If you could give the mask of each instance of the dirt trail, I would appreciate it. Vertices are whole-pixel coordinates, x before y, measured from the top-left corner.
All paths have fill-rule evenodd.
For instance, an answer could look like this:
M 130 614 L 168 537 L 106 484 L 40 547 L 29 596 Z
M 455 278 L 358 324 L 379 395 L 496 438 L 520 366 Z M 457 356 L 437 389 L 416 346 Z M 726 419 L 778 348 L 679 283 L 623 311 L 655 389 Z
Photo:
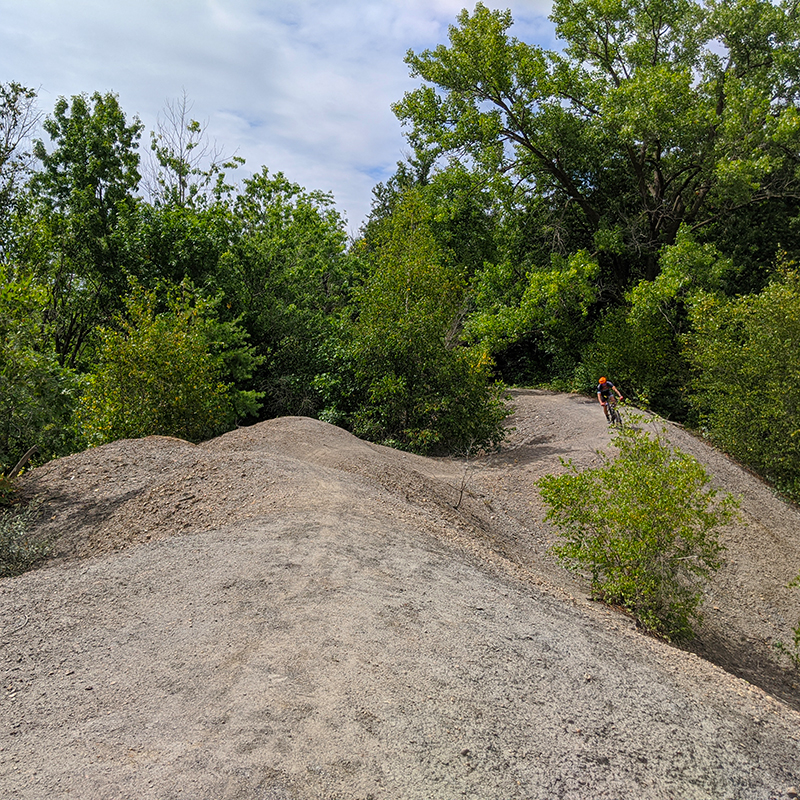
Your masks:
M 798 512 L 775 499 L 758 481 L 679 429 L 671 429 L 671 439 L 706 462 L 720 484 L 742 497 L 748 524 L 727 530 L 728 560 L 708 596 L 708 621 L 696 648 L 731 671 L 639 633 L 629 618 L 590 602 L 581 583 L 565 573 L 546 552 L 552 537 L 532 483 L 540 475 L 560 468 L 560 456 L 588 466 L 610 441 L 600 407 L 580 397 L 522 390 L 515 393 L 515 429 L 502 453 L 469 462 L 421 458 L 365 443 L 330 425 L 303 418 L 283 418 L 231 433 L 201 446 L 161 437 L 121 442 L 51 463 L 26 475 L 26 490 L 47 498 L 45 530 L 59 533 L 59 557 L 43 569 L 0 583 L 0 653 L 3 684 L 0 795 L 28 800 L 57 798 L 415 800 L 546 798 L 782 798 L 800 782 L 800 695 L 772 653 L 771 640 L 785 636 L 798 615 L 798 594 L 783 588 L 800 564 Z

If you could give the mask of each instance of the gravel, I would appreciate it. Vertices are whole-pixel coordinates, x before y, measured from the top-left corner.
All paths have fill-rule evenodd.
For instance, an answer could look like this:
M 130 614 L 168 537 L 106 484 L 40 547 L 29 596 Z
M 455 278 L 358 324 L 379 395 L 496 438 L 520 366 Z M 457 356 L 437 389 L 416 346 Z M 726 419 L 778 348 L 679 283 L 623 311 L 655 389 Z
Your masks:
M 561 457 L 589 467 L 610 441 L 600 407 L 578 396 L 517 390 L 509 442 L 499 454 L 465 460 L 423 458 L 366 443 L 331 425 L 304 418 L 284 418 L 241 429 L 199 446 L 164 437 L 119 442 L 50 463 L 24 476 L 25 492 L 45 501 L 39 534 L 57 536 L 55 557 L 38 570 L 0 582 L 1 708 L 0 795 L 25 800 L 68 798 L 331 800 L 401 800 L 601 798 L 745 800 L 792 797 L 800 780 L 800 699 L 796 674 L 771 647 L 800 617 L 797 591 L 784 586 L 800 568 L 799 515 L 752 476 L 681 429 L 669 425 L 669 439 L 705 462 L 718 484 L 742 497 L 744 522 L 723 531 L 729 560 L 709 590 L 706 623 L 690 649 L 682 650 L 640 632 L 630 617 L 589 600 L 584 583 L 563 571 L 547 552 L 553 539 L 532 481 L 561 468 Z

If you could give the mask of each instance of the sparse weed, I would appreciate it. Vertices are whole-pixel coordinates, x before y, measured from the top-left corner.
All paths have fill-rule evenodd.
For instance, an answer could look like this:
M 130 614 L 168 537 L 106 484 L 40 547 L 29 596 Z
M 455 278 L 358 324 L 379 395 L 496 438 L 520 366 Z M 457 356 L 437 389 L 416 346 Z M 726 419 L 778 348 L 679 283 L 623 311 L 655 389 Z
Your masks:
M 782 641 L 776 641 L 773 645 L 778 651 L 789 659 L 797 670 L 800 671 L 800 620 L 793 630 L 793 643 L 787 644 Z M 800 587 L 800 573 L 795 579 L 788 584 L 788 588 Z
M 52 548 L 52 541 L 37 536 L 31 533 L 32 524 L 38 512 L 39 503 L 33 502 L 24 508 L 18 509 L 9 509 L 0 513 L 0 578 L 9 577 L 21 574 L 29 570 L 48 555 Z
M 0 474 L 0 508 L 8 507 L 12 505 L 16 494 L 16 490 L 13 481 L 4 475 Z

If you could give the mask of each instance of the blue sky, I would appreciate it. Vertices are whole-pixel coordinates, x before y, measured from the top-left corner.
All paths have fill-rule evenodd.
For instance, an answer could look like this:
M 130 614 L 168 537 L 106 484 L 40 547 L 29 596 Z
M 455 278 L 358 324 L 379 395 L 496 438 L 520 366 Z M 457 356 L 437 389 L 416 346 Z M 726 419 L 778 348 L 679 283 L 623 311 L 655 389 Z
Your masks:
M 390 176 L 406 151 L 401 129 L 389 106 L 415 85 L 402 58 L 408 49 L 418 51 L 447 42 L 447 30 L 463 7 L 474 8 L 474 3 L 455 0 L 71 0 L 0 0 L 0 82 L 16 81 L 37 91 L 41 110 L 50 114 L 58 97 L 98 91 L 116 93 L 128 118 L 138 116 L 150 132 L 168 107 L 185 95 L 191 107 L 190 116 L 203 123 L 210 140 L 226 155 L 235 153 L 247 160 L 238 177 L 268 168 L 307 188 L 331 192 L 351 231 L 355 233 L 369 211 L 372 186 Z M 554 47 L 549 0 L 483 0 L 489 8 L 509 8 L 515 21 L 512 34 L 525 41 Z M 140 148 L 146 151 L 150 133 L 144 134 Z

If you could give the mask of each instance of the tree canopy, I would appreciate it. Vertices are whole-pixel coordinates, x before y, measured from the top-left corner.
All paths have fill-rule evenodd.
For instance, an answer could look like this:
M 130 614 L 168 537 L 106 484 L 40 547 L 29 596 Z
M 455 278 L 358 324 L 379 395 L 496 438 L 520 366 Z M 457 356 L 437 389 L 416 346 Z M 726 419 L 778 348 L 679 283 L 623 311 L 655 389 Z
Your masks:
M 42 166 L 32 176 L 30 186 L 46 246 L 34 255 L 35 267 L 49 287 L 50 331 L 61 363 L 74 367 L 78 361 L 94 326 L 106 320 L 117 307 L 126 286 L 126 275 L 118 232 L 119 221 L 134 205 L 134 193 L 140 181 L 138 143 L 143 125 L 136 119 L 129 124 L 115 94 L 95 92 L 90 98 L 84 95 L 58 99 L 53 115 L 45 119 L 44 128 L 51 138 L 50 148 L 40 139 L 35 141 L 33 153 Z
M 698 231 L 741 207 L 798 197 L 800 125 L 797 103 L 800 90 L 800 24 L 793 0 L 752 0 L 697 2 L 690 0 L 555 0 L 551 14 L 564 50 L 555 53 L 511 37 L 512 14 L 477 4 L 473 13 L 463 11 L 449 33 L 450 44 L 406 56 L 412 74 L 424 82 L 394 107 L 418 149 L 467 160 L 488 175 L 502 175 L 519 184 L 524 195 L 545 198 L 550 215 L 575 228 L 568 236 L 580 246 L 602 251 L 616 285 L 623 289 L 631 277 L 656 277 L 660 247 L 674 243 L 681 224 Z

